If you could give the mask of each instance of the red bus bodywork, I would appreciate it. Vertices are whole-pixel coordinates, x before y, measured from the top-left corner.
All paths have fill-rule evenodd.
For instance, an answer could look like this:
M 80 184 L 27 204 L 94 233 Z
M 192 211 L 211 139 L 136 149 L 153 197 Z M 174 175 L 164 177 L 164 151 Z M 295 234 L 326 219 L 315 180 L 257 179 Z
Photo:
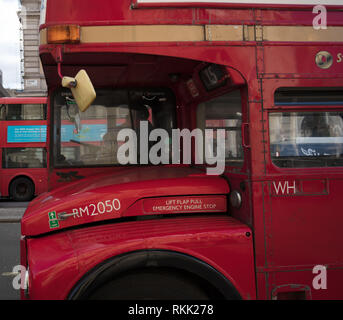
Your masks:
M 48 177 L 47 164 L 40 168 L 26 168 L 22 167 L 18 168 L 6 168 L 5 166 L 3 153 L 5 148 L 11 149 L 14 148 L 43 148 L 47 154 L 46 158 L 48 159 L 48 144 L 45 137 L 43 137 L 41 142 L 35 141 L 37 142 L 21 141 L 19 137 L 17 141 L 9 141 L 8 130 L 9 127 L 16 127 L 43 126 L 46 128 L 47 124 L 47 120 L 8 120 L 2 119 L 0 122 L 0 148 L 1 146 L 0 167 L 0 193 L 1 197 L 15 196 L 11 193 L 10 188 L 11 184 L 19 178 L 23 178 L 28 179 L 25 181 L 32 181 L 34 189 L 34 193 L 31 195 L 38 195 L 48 190 Z M 7 105 L 9 109 L 13 105 L 40 105 L 38 104 L 47 105 L 47 97 L 27 97 L 19 98 L 15 98 L 0 98 L 0 105 Z
M 175 92 L 178 128 L 197 128 L 197 105 L 236 89 L 241 93 L 242 122 L 241 131 L 244 162 L 240 167 L 227 165 L 223 176 L 207 177 L 203 169 L 174 166 L 139 168 L 135 166 L 108 168 L 106 174 L 86 178 L 54 191 L 32 202 L 22 220 L 22 262 L 29 270 L 29 288 L 21 297 L 33 299 L 72 299 L 89 297 L 91 288 L 100 288 L 104 283 L 98 284 L 96 276 L 103 265 L 115 277 L 119 277 L 129 270 L 142 270 L 149 265 L 181 271 L 191 276 L 195 273 L 204 280 L 209 269 L 207 282 L 221 298 L 266 299 L 342 299 L 343 267 L 340 203 L 340 195 L 343 189 L 343 172 L 341 166 L 282 167 L 272 158 L 270 117 L 278 113 L 339 112 L 343 107 L 343 103 L 277 104 L 275 96 L 279 88 L 314 88 L 313 92 L 322 88 L 343 88 L 342 8 L 328 7 L 328 31 L 315 31 L 312 27 L 314 17 L 311 6 L 289 7 L 244 6 L 205 4 L 159 6 L 135 8 L 137 1 L 124 0 L 95 2 L 90 0 L 60 1 L 47 0 L 46 21 L 40 28 L 41 36 L 40 54 L 51 96 L 60 85 L 58 62 L 63 75 L 75 75 L 78 70 L 85 68 L 96 88 L 166 87 Z M 217 204 L 218 212 L 182 209 L 182 216 L 176 211 L 153 214 L 146 207 L 160 205 L 162 199 L 191 201 L 192 197 L 206 198 Z M 207 91 L 198 73 L 210 64 L 224 65 L 228 79 L 224 85 Z M 81 37 L 76 43 L 49 43 L 48 29 L 60 25 L 78 25 Z M 324 267 L 327 286 L 315 286 L 317 265 Z M 321 68 L 321 52 L 327 52 L 333 63 L 326 68 Z M 58 220 L 58 214 L 78 212 L 76 216 Z M 242 198 L 239 207 L 230 197 L 235 194 Z M 77 168 L 78 174 L 87 175 L 87 168 Z M 223 197 L 227 197 L 227 207 L 221 203 Z M 116 207 L 115 198 L 121 203 Z M 180 260 L 179 253 L 186 259 Z

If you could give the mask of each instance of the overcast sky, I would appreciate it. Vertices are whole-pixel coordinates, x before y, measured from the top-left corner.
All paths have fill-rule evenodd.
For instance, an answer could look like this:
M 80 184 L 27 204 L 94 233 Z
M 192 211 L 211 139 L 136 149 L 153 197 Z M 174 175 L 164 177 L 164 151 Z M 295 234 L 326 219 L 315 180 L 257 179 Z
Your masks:
M 19 9 L 19 0 L 0 0 L 0 68 L 3 73 L 3 86 L 6 88 L 15 88 L 20 89 L 21 84 L 20 67 L 20 30 L 19 32 L 20 24 L 17 16 L 17 12 Z

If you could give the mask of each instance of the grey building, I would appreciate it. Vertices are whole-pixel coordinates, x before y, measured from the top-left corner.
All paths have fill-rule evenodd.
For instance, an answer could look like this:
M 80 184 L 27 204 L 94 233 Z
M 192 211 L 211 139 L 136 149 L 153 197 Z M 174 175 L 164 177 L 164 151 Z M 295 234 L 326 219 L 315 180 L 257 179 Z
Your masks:
M 18 17 L 21 23 L 21 71 L 23 91 L 17 96 L 45 96 L 47 88 L 39 56 L 39 32 L 40 10 L 41 0 L 20 0 L 21 8 L 18 13 Z
M 0 97 L 4 97 L 9 96 L 9 94 L 7 90 L 3 87 L 3 77 L 1 69 L 0 72 Z

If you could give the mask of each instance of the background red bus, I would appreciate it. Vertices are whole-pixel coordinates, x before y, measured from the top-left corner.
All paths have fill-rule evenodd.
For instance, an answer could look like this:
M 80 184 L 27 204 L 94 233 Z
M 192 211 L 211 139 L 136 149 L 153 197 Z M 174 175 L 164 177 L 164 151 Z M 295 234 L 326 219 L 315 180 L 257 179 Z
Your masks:
M 0 98 L 0 193 L 1 197 L 9 197 L 18 201 L 26 201 L 31 200 L 34 196 L 46 191 L 48 182 L 47 175 L 48 159 L 47 134 L 47 98 L 43 97 L 27 97 L 23 98 Z

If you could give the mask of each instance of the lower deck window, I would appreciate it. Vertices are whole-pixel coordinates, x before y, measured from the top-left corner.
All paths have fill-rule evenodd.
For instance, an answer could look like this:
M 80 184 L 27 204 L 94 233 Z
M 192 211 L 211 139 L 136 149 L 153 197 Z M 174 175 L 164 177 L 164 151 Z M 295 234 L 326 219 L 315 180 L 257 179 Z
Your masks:
M 343 112 L 287 112 L 285 113 L 272 113 L 269 115 L 270 137 L 270 147 L 271 157 L 274 164 L 280 167 L 296 168 L 315 167 L 328 167 L 343 166 Z
M 47 168 L 46 155 L 46 148 L 4 148 L 2 155 L 2 168 L 6 169 L 15 168 Z

